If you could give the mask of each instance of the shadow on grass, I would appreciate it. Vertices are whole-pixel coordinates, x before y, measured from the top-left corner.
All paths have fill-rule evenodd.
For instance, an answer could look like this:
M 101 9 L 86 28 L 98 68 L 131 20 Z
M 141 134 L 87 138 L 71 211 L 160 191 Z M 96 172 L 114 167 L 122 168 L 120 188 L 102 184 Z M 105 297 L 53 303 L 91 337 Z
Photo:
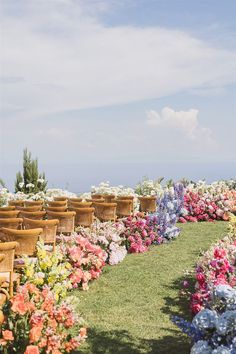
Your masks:
M 180 290 L 190 292 L 191 294 L 194 293 L 194 285 L 196 281 L 191 274 L 188 276 L 184 276 L 177 279 L 169 286 L 165 287 L 171 290 L 174 290 L 178 292 L 178 294 L 176 297 L 170 296 L 164 298 L 165 302 L 165 306 L 161 309 L 163 313 L 167 314 L 171 317 L 176 315 L 184 318 L 187 320 L 191 320 L 190 305 L 190 298 L 187 294 L 183 295 Z M 189 283 L 189 287 L 186 289 L 183 288 L 183 282 L 186 281 Z
M 85 349 L 81 348 L 81 350 L 73 353 L 76 354 L 145 354 L 173 354 L 171 353 L 185 354 L 189 353 L 189 344 L 187 340 L 183 340 L 183 338 L 178 332 L 174 330 L 169 330 L 170 334 L 160 339 L 146 339 L 134 338 L 126 331 L 100 331 L 96 329 L 91 329 L 89 332 L 89 338 Z

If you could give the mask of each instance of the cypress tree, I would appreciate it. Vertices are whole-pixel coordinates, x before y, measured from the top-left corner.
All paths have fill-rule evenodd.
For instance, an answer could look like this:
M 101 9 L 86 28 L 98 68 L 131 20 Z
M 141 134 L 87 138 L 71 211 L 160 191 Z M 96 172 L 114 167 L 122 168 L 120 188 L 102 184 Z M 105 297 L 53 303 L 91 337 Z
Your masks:
M 47 182 L 45 177 L 45 173 L 39 173 L 38 168 L 38 160 L 36 159 L 32 159 L 31 151 L 30 153 L 26 148 L 23 152 L 23 175 L 19 171 L 16 175 L 15 188 L 15 192 L 21 191 L 27 194 L 31 193 L 35 193 L 46 190 Z

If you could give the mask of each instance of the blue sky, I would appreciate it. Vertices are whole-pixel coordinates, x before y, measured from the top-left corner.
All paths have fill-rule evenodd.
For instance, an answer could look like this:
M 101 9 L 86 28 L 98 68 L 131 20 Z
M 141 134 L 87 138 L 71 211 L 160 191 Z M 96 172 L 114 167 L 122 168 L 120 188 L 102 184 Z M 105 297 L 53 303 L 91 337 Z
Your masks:
M 193 179 L 204 178 L 210 180 L 235 177 L 236 162 L 234 148 L 236 125 L 236 24 L 234 20 L 236 5 L 234 0 L 223 2 L 219 0 L 119 0 L 83 1 L 68 0 L 30 1 L 2 0 L 0 4 L 1 35 L 0 84 L 0 176 L 12 187 L 16 171 L 20 168 L 23 148 L 27 146 L 39 160 L 41 168 L 45 170 L 50 186 L 66 187 L 77 192 L 89 189 L 91 185 L 106 179 L 115 184 L 133 185 L 145 175 L 154 178 L 161 176 L 168 178 L 188 177 Z

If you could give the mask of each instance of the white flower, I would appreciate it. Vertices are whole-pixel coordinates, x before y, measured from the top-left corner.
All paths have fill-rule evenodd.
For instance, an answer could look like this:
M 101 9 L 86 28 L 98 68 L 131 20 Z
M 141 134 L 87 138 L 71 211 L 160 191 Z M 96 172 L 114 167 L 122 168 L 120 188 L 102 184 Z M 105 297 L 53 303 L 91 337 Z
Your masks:
M 28 183 L 26 186 L 26 188 L 34 188 L 36 186 L 32 183 Z
M 24 182 L 20 182 L 18 185 L 20 189 L 21 188 L 22 189 L 24 185 Z
M 37 181 L 38 183 L 42 184 L 46 181 L 42 178 L 39 178 Z

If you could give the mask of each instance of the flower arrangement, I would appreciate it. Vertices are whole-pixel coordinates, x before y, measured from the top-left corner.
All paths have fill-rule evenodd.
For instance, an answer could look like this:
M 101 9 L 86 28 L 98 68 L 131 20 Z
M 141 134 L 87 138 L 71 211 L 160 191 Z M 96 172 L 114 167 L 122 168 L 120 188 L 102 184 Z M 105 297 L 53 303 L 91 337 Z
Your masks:
M 180 218 L 181 222 L 191 221 L 189 222 L 205 221 L 224 220 L 228 220 L 229 214 L 233 209 L 236 203 L 236 192 L 234 188 L 234 184 L 221 181 L 212 183 L 211 185 L 207 185 L 204 181 L 200 181 L 194 185 L 190 184 L 187 186 L 184 198 L 184 206 L 188 213 Z
M 175 238 L 180 234 L 180 229 L 175 226 L 180 216 L 183 212 L 184 198 L 184 189 L 183 184 L 179 183 L 175 183 L 170 188 L 166 189 L 163 196 L 159 198 L 157 202 L 158 208 L 157 213 L 148 215 L 147 217 L 148 225 L 152 226 L 154 230 L 158 233 L 158 235 L 164 239 L 170 239 Z
M 72 285 L 69 276 L 71 273 L 71 264 L 65 259 L 58 246 L 57 247 L 55 252 L 51 253 L 47 252 L 47 247 L 41 242 L 37 242 L 37 257 L 34 263 L 29 257 L 24 257 L 25 266 L 23 269 L 22 284 L 29 282 L 30 283 L 35 285 L 41 290 L 45 285 L 49 287 L 54 294 L 56 301 L 66 297 L 68 290 L 72 288 Z
M 196 271 L 196 292 L 192 295 L 191 304 L 191 309 L 194 315 L 192 322 L 190 323 L 176 316 L 173 318 L 173 322 L 193 339 L 194 344 L 191 350 L 191 354 L 197 354 L 201 353 L 206 354 L 233 354 L 236 350 L 236 292 L 235 288 L 236 284 L 235 268 L 236 252 L 236 243 L 235 239 L 236 233 L 236 217 L 232 216 L 230 220 L 229 235 L 215 245 L 207 252 L 203 256 L 198 263 Z
M 69 262 L 71 266 L 70 270 L 69 279 L 72 284 L 73 288 L 81 286 L 83 290 L 87 290 L 89 282 L 93 279 L 97 279 L 100 275 L 105 264 L 104 260 L 105 254 L 101 247 L 97 245 L 92 244 L 89 240 L 81 235 L 75 233 L 70 236 L 59 236 L 58 239 L 60 242 L 60 250 L 63 255 L 65 262 Z
M 114 265 L 120 263 L 126 257 L 127 251 L 125 245 L 125 240 L 122 236 L 125 230 L 124 224 L 121 221 L 117 222 L 104 222 L 102 223 L 98 221 L 93 223 L 90 229 L 86 229 L 80 228 L 78 229 L 78 233 L 90 240 L 93 244 L 97 244 L 104 250 L 105 256 L 105 262 L 110 265 Z
M 149 246 L 157 239 L 157 233 L 153 229 L 148 223 L 146 218 L 138 214 L 134 216 L 130 216 L 123 220 L 125 227 L 125 229 L 121 236 L 126 238 L 126 246 L 129 253 L 142 253 L 148 250 Z
M 163 189 L 160 183 L 160 180 L 155 180 L 157 181 L 150 180 L 146 177 L 140 182 L 139 182 L 135 188 L 135 192 L 139 195 L 144 196 L 159 196 L 159 197 L 163 195 Z
M 17 293 L 8 301 L 3 310 L 4 314 L 4 320 L 0 332 L 0 351 L 6 354 L 41 354 L 52 353 L 56 354 L 68 353 L 73 350 L 78 349 L 81 344 L 86 338 L 86 328 L 83 327 L 83 321 L 81 317 L 76 314 L 72 306 L 69 302 L 64 301 L 58 304 L 52 291 L 47 286 L 40 290 L 33 283 L 28 283 L 18 288 Z M 69 332 L 73 329 L 78 331 L 78 335 L 74 336 Z
M 212 287 L 221 284 L 226 284 L 232 286 L 236 286 L 235 264 L 236 256 L 235 226 L 234 225 L 236 217 L 231 217 L 230 230 L 229 234 L 225 238 L 214 245 L 202 256 L 197 265 L 196 272 L 196 292 L 192 295 L 191 300 L 191 311 L 195 314 L 205 307 L 205 305 L 208 301 Z

